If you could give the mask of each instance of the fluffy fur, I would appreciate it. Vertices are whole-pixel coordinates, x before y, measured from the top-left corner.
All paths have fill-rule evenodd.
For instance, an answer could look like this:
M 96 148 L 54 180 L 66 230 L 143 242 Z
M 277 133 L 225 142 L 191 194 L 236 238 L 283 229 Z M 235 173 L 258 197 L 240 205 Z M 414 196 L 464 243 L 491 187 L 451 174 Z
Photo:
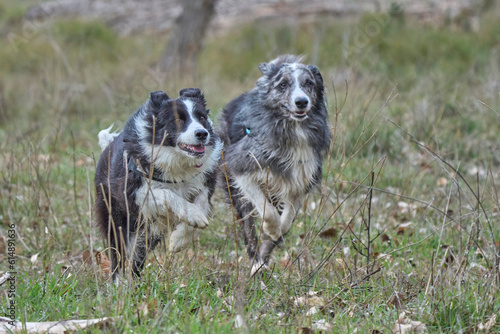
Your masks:
M 124 268 L 126 261 L 130 263 L 134 273 L 138 276 L 144 264 L 147 252 L 155 247 L 165 235 L 169 236 L 169 250 L 175 253 L 186 246 L 193 238 L 196 228 L 205 228 L 208 224 L 207 217 L 211 207 L 210 202 L 215 186 L 215 171 L 222 147 L 221 139 L 214 133 L 209 117 L 205 99 L 199 89 L 189 88 L 180 91 L 180 98 L 170 99 L 166 93 L 161 91 L 151 93 L 150 98 L 136 110 L 120 133 L 110 133 L 111 127 L 99 132 L 99 145 L 104 148 L 95 173 L 96 198 L 95 209 L 97 223 L 112 252 L 112 265 L 115 276 L 118 268 Z
M 224 158 L 233 204 L 242 222 L 247 253 L 253 261 L 252 274 L 266 263 L 271 252 L 290 228 L 297 212 L 311 189 L 321 182 L 323 159 L 329 148 L 331 136 L 327 115 L 323 80 L 317 66 L 301 64 L 301 58 L 287 54 L 270 62 L 258 65 L 263 75 L 257 82 L 255 88 L 230 102 L 223 110 L 218 131 L 224 143 Z M 254 211 L 263 222 L 264 237 L 259 246 L 254 221 Z M 219 178 L 221 187 L 227 191 L 225 176 L 221 174 Z

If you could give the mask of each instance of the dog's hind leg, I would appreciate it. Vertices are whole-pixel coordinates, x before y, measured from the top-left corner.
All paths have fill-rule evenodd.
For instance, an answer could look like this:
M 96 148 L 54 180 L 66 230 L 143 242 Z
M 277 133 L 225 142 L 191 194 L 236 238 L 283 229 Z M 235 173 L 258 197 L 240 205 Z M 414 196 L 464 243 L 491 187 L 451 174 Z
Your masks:
M 193 241 L 196 232 L 194 228 L 182 222 L 176 226 L 174 231 L 171 234 L 169 240 L 169 251 L 173 253 L 179 252 L 189 246 L 189 243 Z
M 248 254 L 252 265 L 251 269 L 250 276 L 254 275 L 263 268 L 267 268 L 264 259 L 262 258 L 258 248 L 257 247 L 259 242 L 257 236 L 253 217 L 249 217 L 243 220 L 243 227 L 245 238 L 245 242 Z
M 156 225 L 152 222 L 148 222 L 147 235 L 146 234 L 146 228 L 142 226 L 139 229 L 139 231 L 130 234 L 130 238 L 127 245 L 127 250 L 128 260 L 130 261 L 133 274 L 138 277 L 141 277 L 141 272 L 145 264 L 147 253 L 152 250 L 161 242 L 162 238 L 161 234 L 158 231 Z
M 255 227 L 254 218 L 252 217 L 247 217 L 243 219 L 243 228 L 245 244 L 248 256 L 252 260 L 259 260 L 259 255 L 257 251 L 258 240 Z
M 127 248 L 127 255 L 133 274 L 139 277 L 145 261 L 147 252 L 146 247 L 146 239 L 143 231 L 136 233 L 131 233 L 128 241 Z
M 107 233 L 108 247 L 109 252 L 105 252 L 110 255 L 111 265 L 111 271 L 113 280 L 115 280 L 120 271 L 123 271 L 125 267 L 127 242 L 123 237 L 123 232 L 121 222 L 121 216 L 116 212 L 115 212 L 112 219 L 111 218 L 108 224 L 108 229 Z
M 264 266 L 264 262 L 262 260 L 258 251 L 258 239 L 255 227 L 254 217 L 252 215 L 254 211 L 253 205 L 242 197 L 242 195 L 236 188 L 231 188 L 233 204 L 238 214 L 238 219 L 241 219 L 245 245 L 248 256 L 252 263 L 251 276 L 252 276 Z
M 232 204 L 238 216 L 238 219 L 241 220 L 244 239 L 246 250 L 252 265 L 250 276 L 252 276 L 260 270 L 265 264 L 260 255 L 258 248 L 258 244 L 259 244 L 253 215 L 255 210 L 253 205 L 244 195 L 240 186 L 229 186 Z M 233 182 L 229 183 L 233 185 Z
M 110 244 L 109 251 L 110 252 L 105 252 L 110 255 L 111 265 L 111 270 L 113 281 L 114 279 L 115 281 L 118 276 L 120 269 L 124 269 L 124 264 L 123 259 L 125 258 L 121 255 L 125 253 L 120 251 L 121 248 L 117 241 L 115 243 L 114 239 L 110 239 L 109 246 Z

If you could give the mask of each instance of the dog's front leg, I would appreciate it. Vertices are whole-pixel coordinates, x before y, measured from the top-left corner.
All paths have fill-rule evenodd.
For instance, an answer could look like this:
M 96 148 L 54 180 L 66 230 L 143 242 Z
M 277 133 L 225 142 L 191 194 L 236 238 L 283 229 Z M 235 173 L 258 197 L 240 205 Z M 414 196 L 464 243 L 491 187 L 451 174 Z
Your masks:
M 286 234 L 289 230 L 295 218 L 296 213 L 301 205 L 303 196 L 299 196 L 297 197 L 288 199 L 283 203 L 285 203 L 283 209 L 280 219 L 281 234 L 282 234 L 278 240 L 263 240 L 260 247 L 259 252 L 261 258 L 267 263 L 269 255 L 272 253 L 273 249 L 283 241 L 282 235 Z
M 195 198 L 194 203 L 206 216 L 208 216 L 210 212 L 209 194 L 207 189 L 203 189 L 197 197 Z
M 169 250 L 172 252 L 178 252 L 187 247 L 194 238 L 196 233 L 196 229 L 183 222 L 178 225 L 172 233 L 170 237 Z M 194 205 L 198 208 L 207 216 L 209 215 L 210 207 L 208 190 L 203 189 L 194 201 Z
M 155 217 L 159 215 L 164 216 L 168 216 L 171 212 L 182 221 L 195 228 L 204 228 L 208 226 L 208 220 L 206 214 L 199 208 L 196 205 L 185 200 L 168 189 L 148 189 L 147 185 L 143 185 L 136 193 L 136 202 L 144 216 Z
M 235 181 L 239 188 L 243 193 L 246 199 L 250 201 L 257 210 L 263 222 L 263 231 L 273 240 L 278 240 L 282 234 L 281 231 L 280 216 L 277 210 L 268 200 L 259 186 L 248 177 L 244 176 L 235 177 Z
M 280 218 L 281 231 L 283 235 L 288 232 L 295 218 L 296 214 L 299 209 L 301 205 L 303 200 L 303 196 L 296 196 L 298 197 L 288 199 L 285 203 L 283 211 Z
M 176 226 L 170 237 L 169 248 L 170 252 L 178 252 L 187 247 L 194 238 L 196 233 L 196 229 L 183 222 Z M 207 216 L 208 216 L 210 209 L 209 195 L 207 189 L 203 189 L 198 196 L 194 199 L 194 205 L 198 208 Z

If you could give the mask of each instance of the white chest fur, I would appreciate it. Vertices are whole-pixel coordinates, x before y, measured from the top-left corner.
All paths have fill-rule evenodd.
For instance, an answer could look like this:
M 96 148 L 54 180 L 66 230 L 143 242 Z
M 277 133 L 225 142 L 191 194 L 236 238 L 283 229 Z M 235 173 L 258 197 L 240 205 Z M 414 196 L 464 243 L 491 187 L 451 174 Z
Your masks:
M 151 185 L 153 189 L 166 189 L 185 200 L 192 202 L 195 197 L 204 189 L 204 178 L 201 172 L 200 174 L 195 176 L 190 179 L 175 183 L 166 183 L 153 181 Z
M 283 199 L 299 195 L 304 194 L 306 189 L 313 180 L 313 176 L 318 166 L 318 163 L 315 158 L 313 152 L 309 149 L 302 149 L 298 148 L 292 150 L 285 170 L 281 172 L 272 171 L 263 170 L 252 174 L 250 177 L 256 183 L 271 197 Z M 267 190 L 265 188 L 267 183 Z
M 318 167 L 319 162 L 315 155 L 313 150 L 309 145 L 306 134 L 301 128 L 296 128 L 296 132 L 298 139 L 296 145 L 288 149 L 285 154 L 278 158 L 285 162 L 283 171 L 275 171 L 267 173 L 267 169 L 251 174 L 251 179 L 262 188 L 267 184 L 267 193 L 272 197 L 281 199 L 285 199 L 299 195 L 304 195 L 307 188 L 313 180 L 314 174 Z

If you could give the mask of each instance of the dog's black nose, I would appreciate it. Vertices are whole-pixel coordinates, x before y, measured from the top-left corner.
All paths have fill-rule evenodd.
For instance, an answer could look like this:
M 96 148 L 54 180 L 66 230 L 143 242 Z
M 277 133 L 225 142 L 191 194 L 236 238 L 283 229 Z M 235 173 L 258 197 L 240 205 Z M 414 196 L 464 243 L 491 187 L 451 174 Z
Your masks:
M 208 137 L 208 131 L 204 129 L 199 129 L 195 131 L 195 136 L 198 140 L 203 141 Z
M 299 97 L 301 98 L 297 98 L 295 101 L 296 106 L 300 109 L 303 109 L 307 107 L 308 103 L 309 102 L 307 98 L 303 97 Z

